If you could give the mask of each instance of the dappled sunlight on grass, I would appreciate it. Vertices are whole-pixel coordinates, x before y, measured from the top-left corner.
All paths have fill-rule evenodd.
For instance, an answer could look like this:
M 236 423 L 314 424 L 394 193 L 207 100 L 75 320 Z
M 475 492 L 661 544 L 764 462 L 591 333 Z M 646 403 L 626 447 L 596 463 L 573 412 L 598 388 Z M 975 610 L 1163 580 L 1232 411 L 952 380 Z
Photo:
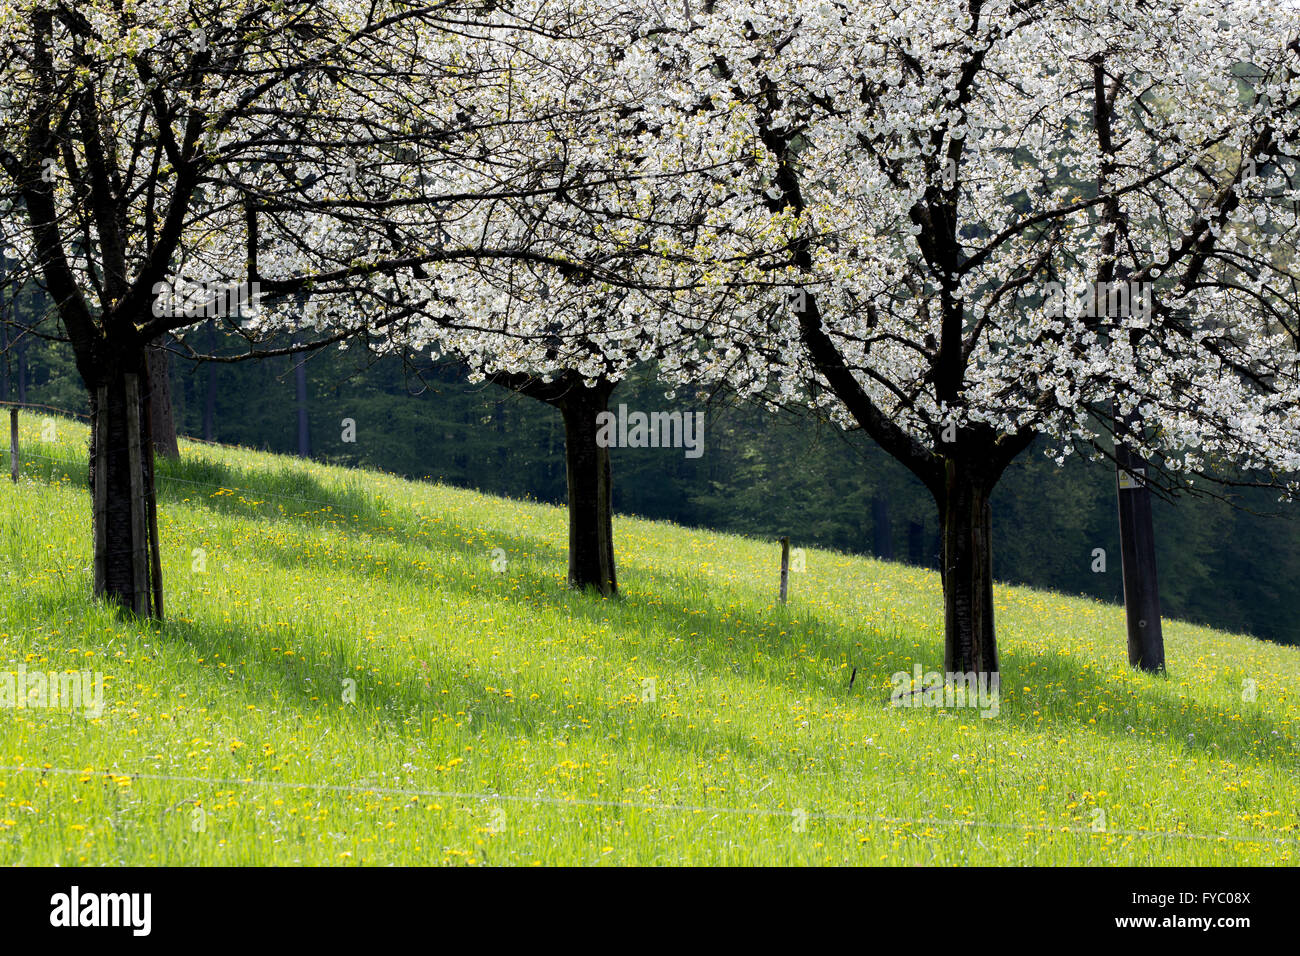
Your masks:
M 108 700 L 101 716 L 38 709 L 0 710 L 0 861 L 7 863 L 933 863 L 1287 863 L 1296 861 L 1300 651 L 1171 621 L 1166 628 L 1170 677 L 1149 677 L 1127 667 L 1121 609 L 1019 588 L 996 589 L 1004 684 L 997 717 L 973 710 L 890 708 L 892 673 L 942 669 L 942 594 L 933 572 L 810 550 L 805 573 L 792 574 L 789 606 L 777 604 L 777 545 L 625 518 L 615 523 L 622 597 L 608 602 L 566 591 L 564 510 L 252 452 L 185 444 L 181 462 L 160 462 L 160 520 L 169 619 L 163 626 L 132 621 L 91 601 L 84 427 L 59 420 L 55 442 L 24 421 L 25 479 L 0 490 L 0 670 L 102 671 Z

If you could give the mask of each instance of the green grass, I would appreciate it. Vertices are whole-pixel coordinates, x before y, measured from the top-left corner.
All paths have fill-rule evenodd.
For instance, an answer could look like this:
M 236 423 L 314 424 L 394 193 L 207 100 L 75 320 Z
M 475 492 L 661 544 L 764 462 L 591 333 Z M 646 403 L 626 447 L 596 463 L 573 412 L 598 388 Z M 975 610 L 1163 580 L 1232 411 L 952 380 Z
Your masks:
M 1300 651 L 1171 621 L 1165 627 L 1170 677 L 1143 676 L 1127 667 L 1122 609 L 1022 588 L 996 589 L 1003 673 L 1000 714 L 987 720 L 971 709 L 905 709 L 888 706 L 893 672 L 942 669 L 941 589 L 934 573 L 811 549 L 786 609 L 776 604 L 776 544 L 623 518 L 615 526 L 623 598 L 611 602 L 566 591 L 564 510 L 245 451 L 184 444 L 182 461 L 164 464 L 159 509 L 169 621 L 145 624 L 90 600 L 89 496 L 85 491 L 85 428 L 59 419 L 52 443 L 37 417 L 24 416 L 25 475 L 0 487 L 0 671 L 102 671 L 108 700 L 100 717 L 53 709 L 0 709 L 0 862 L 8 864 L 787 864 L 1271 864 L 1297 861 Z M 509 556 L 505 572 L 493 572 L 494 548 Z

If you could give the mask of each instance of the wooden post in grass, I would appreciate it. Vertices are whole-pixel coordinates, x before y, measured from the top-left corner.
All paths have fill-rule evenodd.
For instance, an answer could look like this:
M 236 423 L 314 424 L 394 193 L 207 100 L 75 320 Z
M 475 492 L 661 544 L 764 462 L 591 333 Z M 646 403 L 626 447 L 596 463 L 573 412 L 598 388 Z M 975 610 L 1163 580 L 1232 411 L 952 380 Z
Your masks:
M 787 601 L 789 572 L 790 540 L 788 536 L 782 536 L 780 540 L 782 548 L 781 556 L 780 579 L 780 603 L 785 604 Z
M 19 449 L 18 407 L 10 407 L 10 448 L 11 480 L 16 483 L 19 477 L 20 464 Z

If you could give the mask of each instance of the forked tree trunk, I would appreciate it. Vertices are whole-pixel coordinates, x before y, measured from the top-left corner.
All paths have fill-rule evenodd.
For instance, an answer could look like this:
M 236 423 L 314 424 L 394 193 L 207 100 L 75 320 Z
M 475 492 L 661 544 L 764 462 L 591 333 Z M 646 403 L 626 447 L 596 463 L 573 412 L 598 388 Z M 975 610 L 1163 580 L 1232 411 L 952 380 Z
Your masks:
M 150 410 L 154 451 L 158 454 L 171 459 L 179 458 L 179 451 L 169 374 L 170 368 L 169 352 L 160 344 L 151 346 L 148 350 Z
M 612 529 L 612 475 L 609 449 L 597 444 L 598 415 L 606 410 L 614 386 L 602 383 L 591 389 L 580 383 L 575 385 L 555 403 L 562 412 L 565 430 L 566 472 L 568 492 L 569 541 L 568 584 L 575 589 L 593 589 L 606 596 L 617 594 L 617 586 Z
M 139 615 L 152 614 L 149 521 L 154 504 L 148 473 L 148 434 L 143 405 L 147 398 L 146 360 L 143 352 L 127 361 L 108 362 L 92 388 L 92 431 L 90 457 L 90 479 L 93 497 L 94 593 Z
M 942 523 L 942 576 L 945 604 L 945 672 L 950 673 L 996 674 L 999 669 L 996 643 L 992 586 L 991 508 L 989 487 L 959 462 L 948 459 L 944 499 L 940 504 Z
M 1131 665 L 1152 673 L 1165 672 L 1165 657 L 1158 587 L 1151 494 L 1147 483 L 1146 462 L 1119 441 L 1116 446 L 1117 490 L 1121 546 L 1122 567 L 1128 638 L 1128 656 Z

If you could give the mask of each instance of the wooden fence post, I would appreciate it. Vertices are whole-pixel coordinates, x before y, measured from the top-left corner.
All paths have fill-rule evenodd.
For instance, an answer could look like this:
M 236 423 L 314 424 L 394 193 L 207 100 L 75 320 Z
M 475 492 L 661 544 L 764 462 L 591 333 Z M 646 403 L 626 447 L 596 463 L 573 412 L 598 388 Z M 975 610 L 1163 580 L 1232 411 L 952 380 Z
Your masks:
M 17 407 L 10 407 L 10 424 L 11 480 L 16 483 L 19 479 L 20 465 L 19 433 L 18 420 L 19 411 Z
M 788 536 L 784 536 L 779 539 L 782 546 L 780 576 L 780 603 L 785 604 L 787 601 L 789 569 L 790 545 L 790 540 Z

